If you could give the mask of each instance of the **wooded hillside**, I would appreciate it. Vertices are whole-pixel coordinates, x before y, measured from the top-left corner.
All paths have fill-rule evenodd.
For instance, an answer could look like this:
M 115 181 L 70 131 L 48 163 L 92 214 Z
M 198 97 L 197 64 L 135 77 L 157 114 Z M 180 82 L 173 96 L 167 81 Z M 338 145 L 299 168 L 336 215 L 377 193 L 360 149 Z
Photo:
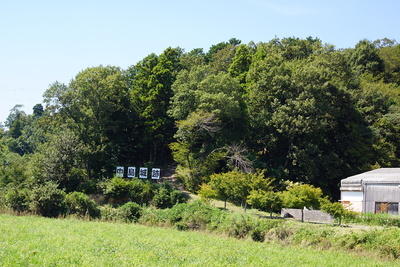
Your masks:
M 25 114 L 17 104 L 11 112 L 0 132 L 0 186 L 4 192 L 15 189 L 29 189 L 52 180 L 61 189 L 89 193 L 95 191 L 99 182 L 113 177 L 116 166 L 157 166 L 178 165 L 177 174 L 189 191 L 196 192 L 203 183 L 208 183 L 211 175 L 235 170 L 250 174 L 260 169 L 277 184 L 286 180 L 310 184 L 320 188 L 327 194 L 337 198 L 340 180 L 350 175 L 380 167 L 400 166 L 400 46 L 395 40 L 360 41 L 354 48 L 338 49 L 315 38 L 302 39 L 291 37 L 264 42 L 244 44 L 235 38 L 214 45 L 206 52 L 201 48 L 187 52 L 180 48 L 167 48 L 161 55 L 151 54 L 126 70 L 115 66 L 101 66 L 88 68 L 78 73 L 69 84 L 54 83 L 45 91 L 43 103 L 34 106 L 32 115 Z

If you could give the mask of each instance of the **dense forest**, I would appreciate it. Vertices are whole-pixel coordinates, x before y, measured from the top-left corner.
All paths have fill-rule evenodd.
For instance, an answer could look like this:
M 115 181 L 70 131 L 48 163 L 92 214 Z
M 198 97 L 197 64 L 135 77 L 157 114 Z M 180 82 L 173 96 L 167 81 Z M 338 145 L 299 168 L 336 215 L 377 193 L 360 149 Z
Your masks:
M 18 104 L 11 111 L 0 132 L 0 187 L 3 196 L 15 192 L 32 191 L 49 182 L 68 193 L 77 191 L 87 194 L 99 191 L 99 184 L 114 177 L 116 166 L 176 167 L 177 176 L 191 192 L 197 192 L 215 175 L 231 172 L 262 175 L 278 187 L 288 181 L 305 183 L 321 188 L 324 193 L 338 200 L 340 180 L 350 175 L 377 168 L 399 166 L 400 156 L 400 46 L 395 40 L 385 39 L 375 41 L 361 40 L 354 48 L 340 49 L 311 37 L 304 39 L 292 37 L 263 42 L 245 44 L 234 38 L 211 46 L 206 53 L 201 47 L 188 52 L 180 48 L 167 48 L 161 55 L 151 54 L 125 70 L 115 66 L 91 67 L 81 71 L 67 84 L 55 82 L 45 91 L 42 104 L 34 105 L 32 115 L 27 115 Z M 14 198 L 22 197 L 19 192 Z

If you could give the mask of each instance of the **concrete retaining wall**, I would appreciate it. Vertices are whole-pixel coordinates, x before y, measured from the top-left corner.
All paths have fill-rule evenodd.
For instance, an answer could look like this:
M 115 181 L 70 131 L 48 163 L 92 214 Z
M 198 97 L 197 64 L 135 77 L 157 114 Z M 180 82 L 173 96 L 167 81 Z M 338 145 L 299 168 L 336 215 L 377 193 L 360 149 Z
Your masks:
M 334 222 L 334 218 L 330 215 L 329 214 L 319 210 L 309 210 L 305 209 L 304 212 L 304 221 L 307 222 L 325 222 L 332 223 Z M 288 217 L 286 216 L 292 217 L 297 220 L 301 220 L 301 209 L 282 209 L 281 212 L 281 216 L 284 217 Z

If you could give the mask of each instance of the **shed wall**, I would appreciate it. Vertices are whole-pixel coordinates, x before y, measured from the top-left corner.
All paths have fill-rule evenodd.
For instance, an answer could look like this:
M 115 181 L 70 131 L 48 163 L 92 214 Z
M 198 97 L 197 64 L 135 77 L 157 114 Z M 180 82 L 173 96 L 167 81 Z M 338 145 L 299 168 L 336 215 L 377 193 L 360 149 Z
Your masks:
M 375 202 L 393 202 L 397 203 L 400 202 L 400 189 L 398 184 L 366 184 L 364 188 L 365 200 L 365 208 L 364 212 L 368 212 L 375 213 Z
M 356 212 L 362 212 L 363 204 L 363 192 L 361 191 L 342 191 L 341 194 L 341 201 L 342 203 L 347 209 L 352 210 Z

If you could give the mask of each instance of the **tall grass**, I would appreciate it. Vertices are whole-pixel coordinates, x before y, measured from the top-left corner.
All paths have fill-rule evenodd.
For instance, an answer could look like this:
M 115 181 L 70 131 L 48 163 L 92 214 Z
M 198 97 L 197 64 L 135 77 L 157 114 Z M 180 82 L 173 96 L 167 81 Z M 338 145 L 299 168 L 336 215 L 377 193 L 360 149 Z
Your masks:
M 342 252 L 313 250 L 308 248 L 292 247 L 227 238 L 213 235 L 206 235 L 201 232 L 183 232 L 172 229 L 148 227 L 141 225 L 117 223 L 91 222 L 71 219 L 65 220 L 36 217 L 21 217 L 1 214 L 0 219 L 0 266 L 7 266 L 399 266 L 398 262 L 392 261 L 382 261 L 359 257 Z

